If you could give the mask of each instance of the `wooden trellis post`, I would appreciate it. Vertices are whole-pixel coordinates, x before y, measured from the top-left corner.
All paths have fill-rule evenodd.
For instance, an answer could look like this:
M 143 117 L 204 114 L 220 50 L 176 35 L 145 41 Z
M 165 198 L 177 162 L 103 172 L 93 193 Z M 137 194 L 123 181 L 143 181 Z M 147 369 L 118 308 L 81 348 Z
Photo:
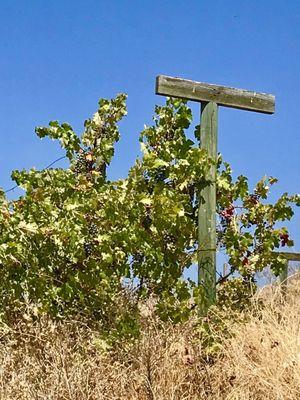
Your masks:
M 286 261 L 284 270 L 282 272 L 279 277 L 280 282 L 283 295 L 286 296 L 287 290 L 287 285 L 288 271 L 289 261 L 299 261 L 300 263 L 300 253 L 290 252 L 275 252 L 272 254 L 276 255 L 280 255 L 284 257 Z
M 173 97 L 183 98 L 201 103 L 200 140 L 200 145 L 208 150 L 208 155 L 216 161 L 217 155 L 217 136 L 218 114 L 218 105 L 222 106 L 269 114 L 273 114 L 275 109 L 275 96 L 268 94 L 255 92 L 246 90 L 227 87 L 160 75 L 156 79 L 156 94 Z M 198 223 L 198 238 L 199 242 L 198 253 L 198 283 L 202 290 L 202 302 L 201 313 L 205 314 L 210 306 L 215 303 L 216 295 L 216 166 L 212 167 L 208 178 L 212 181 L 212 184 L 204 189 L 199 195 L 199 199 L 203 198 L 204 202 L 199 202 Z

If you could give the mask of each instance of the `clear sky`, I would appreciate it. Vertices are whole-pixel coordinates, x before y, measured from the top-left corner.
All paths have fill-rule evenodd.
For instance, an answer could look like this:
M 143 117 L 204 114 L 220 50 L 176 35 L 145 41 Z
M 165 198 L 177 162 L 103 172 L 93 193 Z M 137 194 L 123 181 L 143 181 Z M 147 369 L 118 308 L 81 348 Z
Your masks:
M 293 193 L 300 192 L 299 156 L 300 152 L 299 116 L 300 70 L 300 0 L 193 0 L 189 1 L 167 0 L 109 0 L 52 0 L 0 0 L 0 127 L 1 137 L 0 160 L 0 186 L 6 189 L 11 187 L 10 170 L 33 167 L 42 168 L 63 154 L 58 145 L 47 140 L 41 141 L 34 133 L 34 126 L 47 124 L 52 119 L 69 122 L 80 134 L 83 121 L 95 111 L 99 97 L 111 97 L 120 91 L 128 94 L 128 115 L 121 125 L 122 138 L 117 147 L 116 157 L 109 171 L 111 178 L 123 177 L 139 152 L 138 136 L 145 123 L 150 124 L 155 103 L 162 103 L 164 99 L 154 94 L 155 75 L 162 74 L 276 94 L 276 112 L 273 116 L 222 108 L 219 117 L 219 148 L 225 159 L 231 163 L 235 173 L 248 175 L 252 184 L 266 174 L 278 177 L 280 181 L 272 192 L 274 196 L 286 191 Z M 294 250 L 300 251 L 300 210 L 290 226 L 296 243 Z M 192 104 L 197 118 L 200 105 Z

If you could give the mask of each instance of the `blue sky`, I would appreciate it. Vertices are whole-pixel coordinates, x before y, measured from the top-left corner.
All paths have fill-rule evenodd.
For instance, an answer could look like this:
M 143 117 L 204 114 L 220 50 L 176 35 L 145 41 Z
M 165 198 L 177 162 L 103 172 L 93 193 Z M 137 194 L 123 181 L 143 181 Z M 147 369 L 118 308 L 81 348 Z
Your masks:
M 164 99 L 154 94 L 155 75 L 162 74 L 276 94 L 276 112 L 273 116 L 222 108 L 219 114 L 219 148 L 225 159 L 231 163 L 235 173 L 248 175 L 252 184 L 265 174 L 279 177 L 279 182 L 272 192 L 273 198 L 285 191 L 293 193 L 300 192 L 299 158 L 300 152 L 299 118 L 300 68 L 300 1 L 267 0 L 163 1 L 151 0 L 137 1 L 65 0 L 49 2 L 40 0 L 22 1 L 2 0 L 0 4 L 0 129 L 1 135 L 0 162 L 0 186 L 6 189 L 11 187 L 10 170 L 33 167 L 42 168 L 63 154 L 58 145 L 47 140 L 41 141 L 34 133 L 34 126 L 45 125 L 52 119 L 70 122 L 80 134 L 84 119 L 94 113 L 99 97 L 111 97 L 120 91 L 128 94 L 128 116 L 121 125 L 122 138 L 117 147 L 116 157 L 109 171 L 111 178 L 123 177 L 139 152 L 138 136 L 145 123 L 150 124 L 155 103 L 162 103 Z M 290 225 L 295 241 L 295 250 L 300 251 L 300 210 Z M 192 104 L 197 122 L 200 105 Z

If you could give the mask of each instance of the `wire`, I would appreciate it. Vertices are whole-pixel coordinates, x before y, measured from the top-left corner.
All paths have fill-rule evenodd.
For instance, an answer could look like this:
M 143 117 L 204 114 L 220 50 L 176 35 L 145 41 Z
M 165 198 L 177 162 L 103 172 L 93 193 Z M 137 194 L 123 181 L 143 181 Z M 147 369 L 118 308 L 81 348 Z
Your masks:
M 15 185 L 15 186 L 5 191 L 4 192 L 4 193 L 8 193 L 8 192 L 12 191 L 18 187 L 18 185 Z
M 63 156 L 55 160 L 48 165 L 44 168 L 42 169 L 44 170 L 49 169 L 51 166 L 60 161 L 63 159 L 67 158 L 67 156 Z M 11 188 L 3 192 L 6 193 L 7 193 L 16 189 L 17 187 L 18 189 L 18 185 L 16 185 Z
M 67 158 L 67 156 L 63 156 L 59 158 L 54 161 L 44 168 L 44 169 L 48 169 L 57 162 L 63 159 Z

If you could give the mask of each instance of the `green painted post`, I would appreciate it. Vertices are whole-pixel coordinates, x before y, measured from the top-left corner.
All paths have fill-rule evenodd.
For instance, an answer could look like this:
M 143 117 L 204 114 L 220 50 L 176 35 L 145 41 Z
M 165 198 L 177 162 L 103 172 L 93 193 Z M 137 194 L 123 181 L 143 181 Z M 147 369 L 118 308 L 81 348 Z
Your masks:
M 281 291 L 283 295 L 283 298 L 286 298 L 287 292 L 288 269 L 289 265 L 289 261 L 300 261 L 300 253 L 292 252 L 273 252 L 273 255 L 276 256 L 280 255 L 285 258 L 285 264 L 284 268 L 279 277 L 279 279 L 281 286 Z
M 198 229 L 199 252 L 198 256 L 198 279 L 200 291 L 200 313 L 205 315 L 209 307 L 215 303 L 216 299 L 216 165 L 213 165 L 209 173 L 208 178 L 212 183 L 199 192 Z M 214 102 L 201 102 L 201 109 L 200 134 L 201 147 L 205 148 L 212 159 L 217 160 L 217 137 L 218 105 Z
M 217 123 L 218 105 L 244 110 L 269 114 L 273 114 L 275 110 L 275 98 L 273 95 L 228 87 L 189 80 L 176 77 L 171 77 L 163 75 L 159 75 L 156 79 L 156 84 L 155 93 L 161 95 L 182 98 L 193 101 L 201 102 L 201 119 L 200 128 L 201 146 L 207 149 L 210 156 L 216 160 L 217 156 Z M 209 187 L 203 189 L 199 195 L 199 199 L 205 200 L 199 205 L 198 220 L 198 231 L 199 247 L 198 264 L 199 268 L 198 272 L 199 290 L 199 300 L 203 300 L 200 309 L 201 314 L 205 315 L 210 305 L 214 304 L 216 299 L 216 181 L 216 168 L 212 166 L 209 176 L 212 183 Z
M 279 279 L 280 279 L 282 295 L 283 295 L 283 298 L 286 298 L 287 292 L 287 287 L 288 269 L 289 261 L 290 260 L 286 259 L 285 267 L 281 273 Z

